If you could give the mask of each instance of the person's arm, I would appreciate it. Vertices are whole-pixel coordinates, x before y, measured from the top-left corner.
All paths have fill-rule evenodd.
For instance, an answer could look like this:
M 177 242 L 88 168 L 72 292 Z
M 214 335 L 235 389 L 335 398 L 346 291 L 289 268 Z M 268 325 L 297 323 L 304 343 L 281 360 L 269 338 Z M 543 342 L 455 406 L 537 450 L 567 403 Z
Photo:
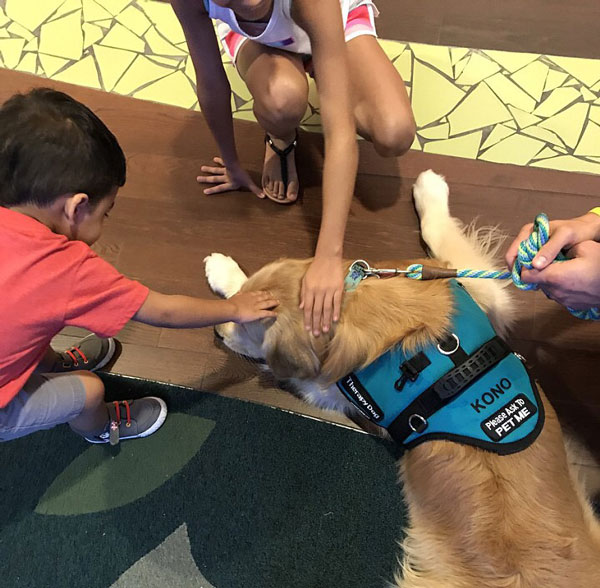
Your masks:
M 216 141 L 221 155 L 214 160 L 221 168 L 203 166 L 202 171 L 219 175 L 199 176 L 198 181 L 219 184 L 205 190 L 206 195 L 245 187 L 261 197 L 263 192 L 254 184 L 245 170 L 241 166 L 235 144 L 231 104 L 231 88 L 224 70 L 213 24 L 207 13 L 202 0 L 171 0 L 172 7 L 181 24 L 185 36 L 196 74 L 197 93 L 201 110 Z
M 296 0 L 293 5 L 293 18 L 307 33 L 311 42 L 313 63 L 319 99 L 325 146 L 323 177 L 323 204 L 321 225 L 314 259 L 303 281 L 302 300 L 306 328 L 318 335 L 322 327 L 327 332 L 331 323 L 339 318 L 343 288 L 342 258 L 344 237 L 347 219 L 354 188 L 358 159 L 358 150 L 351 92 L 351 87 L 340 5 L 339 0 Z
M 276 313 L 272 309 L 279 304 L 269 292 L 246 292 L 237 294 L 226 300 L 209 300 L 180 295 L 166 295 L 151 290 L 142 306 L 133 317 L 134 320 L 159 327 L 176 328 L 198 328 L 232 321 L 239 323 L 247 322 L 270 317 L 276 317 Z

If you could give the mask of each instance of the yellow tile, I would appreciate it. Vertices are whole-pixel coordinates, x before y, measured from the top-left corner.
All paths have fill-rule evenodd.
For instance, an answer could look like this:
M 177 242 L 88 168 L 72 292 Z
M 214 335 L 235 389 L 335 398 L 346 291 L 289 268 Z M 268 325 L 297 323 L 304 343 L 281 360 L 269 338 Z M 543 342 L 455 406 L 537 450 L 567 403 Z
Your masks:
M 558 155 L 558 153 L 550 148 L 549 147 L 545 147 L 542 151 L 535 156 L 534 159 L 546 159 L 554 157 Z
M 10 20 L 6 15 L 2 6 L 1 4 L 0 6 L 0 27 L 2 27 L 6 25 L 6 24 L 10 22 Z
M 321 123 L 321 119 L 319 114 L 317 113 L 311 113 L 306 118 L 302 120 L 302 124 L 307 125 L 320 125 Z
M 600 106 L 591 106 L 589 114 L 589 119 L 599 124 L 600 124 Z
M 497 124 L 492 130 L 487 137 L 482 146 L 482 149 L 486 149 L 497 143 L 502 140 L 509 136 L 513 135 L 516 131 L 507 126 L 502 124 Z
M 110 13 L 115 16 L 122 12 L 127 6 L 131 4 L 133 0 L 99 0 L 102 6 Z
M 600 60 L 596 59 L 589 59 L 570 57 L 564 57 L 548 56 L 548 58 L 568 73 L 582 82 L 589 87 L 600 81 Z
M 456 65 L 460 61 L 470 52 L 470 49 L 464 48 L 450 48 L 450 52 L 451 60 L 452 65 Z
M 512 74 L 511 78 L 538 102 L 541 98 L 548 73 L 550 67 L 538 60 L 531 63 L 525 67 Z
M 197 99 L 194 89 L 183 72 L 177 71 L 164 78 L 147 86 L 141 90 L 133 94 L 134 97 L 168 104 L 181 107 L 186 109 L 191 108 Z
M 141 53 L 144 53 L 145 45 L 144 40 L 133 33 L 119 23 L 115 23 L 101 42 L 102 45 L 109 46 L 115 48 L 125 49 Z
M 555 132 L 563 141 L 569 147 L 574 148 L 578 141 L 582 131 L 590 106 L 585 103 L 579 103 L 572 106 L 558 114 L 543 121 L 538 125 Z
M 37 57 L 34 53 L 25 53 L 23 57 L 15 69 L 19 71 L 34 74 L 36 73 Z
M 245 83 L 242 79 L 234 66 L 230 64 L 225 64 L 224 67 L 227 76 L 229 80 L 232 91 L 236 93 L 239 96 L 245 101 L 251 100 L 252 96 Z
M 399 73 L 402 79 L 406 82 L 410 82 L 412 78 L 412 51 L 408 49 L 402 53 L 399 58 L 395 60 L 394 65 L 396 69 Z
M 560 138 L 553 132 L 547 129 L 537 126 L 531 126 L 521 131 L 525 134 L 539 139 L 552 144 L 559 147 L 564 148 L 564 144 Z
M 185 62 L 182 60 L 169 57 L 165 57 L 157 55 L 152 55 L 150 54 L 146 56 L 156 63 L 170 67 L 174 69 L 178 69 L 182 64 L 185 65 Z
M 116 20 L 140 37 L 150 28 L 151 24 L 149 20 L 141 10 L 132 5 L 116 16 Z
M 511 119 L 511 114 L 498 98 L 486 84 L 483 82 L 476 86 L 452 112 L 448 116 L 452 136 L 473 130 L 493 125 Z
M 254 122 L 256 122 L 256 119 L 254 115 L 251 111 L 241 111 L 236 113 L 234 118 Z
M 449 124 L 446 122 L 439 125 L 418 130 L 419 135 L 427 139 L 445 139 L 449 138 Z
M 65 0 L 42 0 L 35 1 L 13 0 L 6 0 L 5 7 L 6 16 L 12 20 L 23 26 L 30 31 L 34 31 L 55 12 Z
M 106 20 L 97 20 L 93 22 L 98 26 L 108 30 L 109 29 L 113 26 L 114 22 L 111 18 Z
M 95 45 L 93 49 L 100 73 L 104 90 L 111 91 L 136 57 L 137 53 L 121 49 L 117 49 L 100 45 Z
M 517 126 L 514 120 L 509 120 L 511 121 L 507 121 L 503 124 L 508 127 L 514 129 L 515 131 L 517 130 Z
M 472 51 L 469 61 L 456 81 L 457 84 L 462 85 L 474 85 L 498 72 L 501 68 L 500 65 L 487 57 Z
M 548 74 L 544 88 L 544 91 L 550 91 L 560 86 L 564 83 L 568 76 L 568 74 L 560 71 L 549 69 Z
M 65 58 L 65 59 L 78 60 L 81 58 L 83 49 L 83 33 L 81 25 L 81 11 L 77 11 L 58 19 L 41 25 L 39 51 L 47 54 Z
M 533 112 L 533 113 L 542 117 L 549 117 L 556 114 L 565 108 L 574 101 L 579 99 L 580 95 L 579 91 L 573 88 L 563 88 L 565 87 L 553 90 L 549 97 L 544 100 Z
M 411 43 L 411 47 L 414 57 L 444 73 L 450 78 L 452 78 L 453 74 L 452 64 L 450 60 L 450 53 L 448 47 L 427 45 L 416 43 Z
M 577 86 L 579 86 L 580 83 L 579 80 L 575 79 L 576 78 L 571 78 L 563 84 L 564 87 Z
M 101 89 L 101 85 L 99 79 L 94 58 L 90 54 L 88 56 L 72 65 L 63 71 L 53 76 L 52 80 L 81 85 L 97 89 Z
M 315 81 L 311 78 L 309 81 L 308 102 L 314 109 L 319 110 L 320 106 L 320 102 L 318 92 Z
M 25 41 L 21 38 L 9 38 L 5 39 L 0 39 L 0 54 L 6 67 L 10 69 L 14 69 L 21 59 L 22 54 Z
M 592 102 L 596 99 L 596 95 L 595 94 L 584 87 L 583 86 L 580 90 L 582 97 L 585 102 Z
M 379 39 L 379 43 L 382 48 L 388 57 L 392 61 L 398 57 L 405 51 L 407 47 L 406 43 L 390 40 Z
M 536 106 L 536 101 L 510 79 L 502 73 L 498 73 L 485 81 L 505 104 L 514 106 L 526 112 L 531 112 Z
M 14 36 L 19 36 L 29 41 L 36 37 L 29 30 L 15 22 L 12 22 L 6 29 Z
M 489 56 L 502 66 L 503 68 L 512 73 L 534 61 L 539 58 L 539 54 L 525 53 L 516 53 L 503 51 L 487 50 L 482 51 Z
M 591 87 L 591 90 L 597 93 L 599 93 L 600 91 L 600 82 Z M 600 98 L 599 99 L 600 101 Z
M 469 62 L 471 57 L 471 56 L 470 52 L 466 57 L 454 65 L 454 77 L 455 79 L 459 77 Z
M 424 146 L 423 152 L 462 157 L 476 160 L 482 138 L 482 130 L 462 136 L 444 140 L 427 142 Z
M 565 154 L 567 153 L 567 149 L 566 148 L 558 147 L 560 146 L 555 146 L 555 149 L 559 152 Z
M 89 47 L 104 37 L 105 34 L 103 29 L 97 25 L 86 22 L 83 22 L 82 28 L 84 35 L 84 39 L 83 48 L 85 49 Z
M 519 129 L 523 129 L 532 125 L 536 124 L 542 120 L 541 118 L 531 114 L 523 111 L 510 105 L 507 105 Z
M 11 36 L 9 32 L 8 32 L 6 28 L 0 28 L 0 38 L 11 38 Z
M 412 105 L 415 118 L 418 128 L 426 126 L 450 112 L 465 95 L 463 91 L 456 87 L 443 76 L 431 68 L 415 60 L 413 74 L 413 84 Z
M 574 156 L 593 156 L 600 157 L 600 126 L 594 122 L 590 120 L 587 124 L 584 132 L 574 152 Z
M 162 37 L 157 31 L 155 27 L 151 27 L 144 36 L 152 52 L 159 55 L 170 56 L 186 56 L 186 53 Z
M 51 20 L 54 20 L 69 13 L 82 8 L 82 0 L 65 0 L 64 2 L 52 16 L 51 15 Z
M 570 155 L 563 155 L 552 159 L 536 161 L 531 163 L 530 166 L 574 172 L 600 174 L 600 163 L 595 163 L 574 157 Z
M 37 52 L 38 50 L 38 39 L 39 38 L 35 37 L 26 43 L 23 50 L 27 52 Z
M 39 59 L 44 73 L 46 77 L 51 78 L 51 76 L 63 67 L 69 63 L 69 60 L 40 53 L 39 54 Z
M 160 33 L 173 44 L 182 43 L 185 39 L 181 26 L 169 3 L 155 2 L 144 2 L 139 4 L 139 7 L 145 12 L 149 19 L 153 22 Z
M 147 84 L 155 81 L 172 73 L 172 69 L 160 66 L 152 62 L 144 56 L 138 55 L 123 77 L 119 81 L 113 90 L 120 94 L 128 95 L 134 92 L 139 88 Z
M 417 150 L 422 151 L 422 147 L 418 137 L 416 135 L 415 137 L 412 144 L 410 148 L 412 150 Z
M 83 13 L 83 17 L 85 22 L 92 22 L 107 19 L 112 19 L 112 15 L 96 2 L 93 0 L 82 0 Z
M 545 146 L 543 142 L 520 134 L 515 134 L 501 141 L 487 150 L 483 154 L 479 156 L 479 160 L 501 163 L 523 165 L 527 165 Z

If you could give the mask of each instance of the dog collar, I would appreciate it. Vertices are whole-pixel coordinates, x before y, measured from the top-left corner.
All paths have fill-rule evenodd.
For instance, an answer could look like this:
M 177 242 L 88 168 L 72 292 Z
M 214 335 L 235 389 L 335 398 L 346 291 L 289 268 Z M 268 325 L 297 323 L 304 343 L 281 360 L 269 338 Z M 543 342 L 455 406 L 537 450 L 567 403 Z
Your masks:
M 458 282 L 451 280 L 450 284 L 455 302 L 450 336 L 408 357 L 398 345 L 365 368 L 349 374 L 337 382 L 338 388 L 367 418 L 386 429 L 396 442 L 410 448 L 428 440 L 443 439 L 472 445 L 501 454 L 508 454 L 523 450 L 533 442 L 543 428 L 544 410 L 537 389 L 522 362 L 495 333 L 486 315 Z

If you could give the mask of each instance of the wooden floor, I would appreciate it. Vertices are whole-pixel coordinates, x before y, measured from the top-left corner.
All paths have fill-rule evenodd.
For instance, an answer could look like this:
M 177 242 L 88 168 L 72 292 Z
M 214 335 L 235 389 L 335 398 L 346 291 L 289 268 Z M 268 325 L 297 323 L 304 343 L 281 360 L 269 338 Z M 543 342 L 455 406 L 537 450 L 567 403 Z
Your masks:
M 298 157 L 304 188 L 301 203 L 285 208 L 242 192 L 206 198 L 194 179 L 201 164 L 215 155 L 215 148 L 201 114 L 54 82 L 50 83 L 94 108 L 118 137 L 128 157 L 128 182 L 121 191 L 96 250 L 122 272 L 161 292 L 211 296 L 203 275 L 203 257 L 214 251 L 230 254 L 250 273 L 278 256 L 306 257 L 312 254 L 320 217 L 320 186 L 321 147 L 318 134 L 301 135 Z M 446 176 L 451 187 L 451 212 L 468 223 L 477 215 L 484 224 L 498 224 L 511 235 L 541 210 L 554 219 L 580 214 L 598 203 L 600 177 L 486 163 L 411 152 L 400 160 L 380 160 L 368 144 L 361 142 L 361 165 L 348 225 L 345 255 L 349 258 L 409 257 L 422 255 L 410 190 L 417 173 L 430 167 Z M 568 313 L 539 294 L 514 291 L 520 317 L 513 338 L 514 346 L 528 357 L 538 377 L 566 423 L 577 427 L 600 458 L 600 444 L 597 432 L 600 422 L 600 363 L 598 359 L 600 326 L 572 318 Z M 344 419 L 312 409 L 275 386 L 268 376 L 260 375 L 254 367 L 217 346 L 210 330 L 166 330 L 130 322 L 121 333 L 122 352 L 112 369 L 116 372 L 179 384 L 268 404 L 345 423 Z M 262 155 L 260 130 L 253 123 L 235 122 L 242 159 L 258 181 Z M 17 91 L 51 82 L 15 72 L 0 69 L 0 102 Z M 70 328 L 56 338 L 55 344 L 65 346 L 75 341 L 80 332 Z

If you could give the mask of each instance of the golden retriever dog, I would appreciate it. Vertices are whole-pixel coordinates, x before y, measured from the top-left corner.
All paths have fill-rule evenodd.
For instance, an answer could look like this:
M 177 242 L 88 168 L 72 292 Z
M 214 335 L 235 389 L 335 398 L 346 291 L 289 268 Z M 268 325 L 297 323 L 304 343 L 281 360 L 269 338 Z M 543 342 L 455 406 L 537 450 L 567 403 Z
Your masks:
M 539 413 L 545 415 L 534 441 L 525 448 L 503 454 L 470 444 L 434 437 L 405 451 L 399 461 L 399 471 L 410 519 L 395 584 L 402 588 L 600 588 L 600 526 L 587 499 L 585 486 L 569 463 L 568 449 L 554 410 L 536 383 L 530 385 L 539 401 Z M 301 280 L 311 260 L 280 259 L 247 278 L 233 259 L 214 253 L 205 260 L 208 281 L 214 291 L 228 297 L 240 290 L 270 290 L 280 301 L 277 318 L 246 324 L 227 323 L 217 328 L 225 344 L 235 352 L 263 360 L 278 380 L 290 382 L 307 401 L 322 408 L 346 412 L 356 420 L 365 418 L 335 383 L 371 364 L 391 349 L 400 347 L 406 355 L 415 353 L 448 337 L 454 310 L 453 281 L 446 279 L 419 281 L 402 277 L 365 279 L 345 294 L 340 320 L 329 333 L 316 338 L 304 329 L 299 303 Z M 430 170 L 419 175 L 413 190 L 423 238 L 432 255 L 424 264 L 455 268 L 490 269 L 499 265 L 494 258 L 499 246 L 493 230 L 467 229 L 449 213 L 448 187 L 444 179 Z M 511 324 L 511 299 L 505 281 L 468 279 L 461 282 L 501 336 Z M 416 260 L 395 260 L 372 264 L 380 268 L 404 268 Z M 489 419 L 502 434 L 502 412 Z

